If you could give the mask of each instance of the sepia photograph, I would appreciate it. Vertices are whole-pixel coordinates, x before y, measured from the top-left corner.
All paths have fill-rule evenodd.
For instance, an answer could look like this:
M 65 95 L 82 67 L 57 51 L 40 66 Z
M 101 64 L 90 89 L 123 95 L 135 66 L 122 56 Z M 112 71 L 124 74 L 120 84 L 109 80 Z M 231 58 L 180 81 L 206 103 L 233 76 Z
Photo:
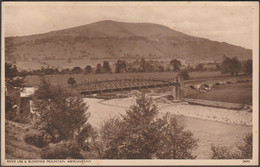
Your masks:
M 75 166 L 126 165 L 130 166 L 144 165 L 258 165 L 259 159 L 259 15 L 259 2 L 161 2 L 155 1 L 137 2 L 115 2 L 84 2 L 40 1 L 38 2 L 2 2 L 1 83 L 1 166 L 38 166 L 62 165 Z

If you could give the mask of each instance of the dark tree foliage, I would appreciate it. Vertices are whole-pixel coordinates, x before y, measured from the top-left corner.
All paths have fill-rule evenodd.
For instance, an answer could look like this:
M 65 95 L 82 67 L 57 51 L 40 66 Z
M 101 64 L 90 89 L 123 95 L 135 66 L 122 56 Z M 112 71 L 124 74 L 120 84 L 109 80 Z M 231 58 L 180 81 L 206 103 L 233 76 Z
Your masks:
M 162 128 L 160 129 L 161 133 L 160 135 L 162 143 L 161 141 L 155 156 L 160 159 L 194 159 L 197 157 L 193 155 L 192 156 L 192 152 L 198 145 L 197 146 L 198 139 L 193 138 L 193 134 L 191 131 L 187 131 L 183 128 L 185 127 L 179 123 L 178 122 L 174 116 L 167 114 L 159 121 L 158 120 L 158 125 L 163 124 Z
M 246 135 L 243 140 L 244 140 L 244 144 L 240 146 L 238 146 L 238 147 L 241 152 L 241 157 L 247 159 L 252 159 L 253 145 L 253 137 L 252 133 L 250 133 L 246 134 Z
M 71 74 L 71 70 L 68 68 L 64 69 L 62 69 L 61 72 L 61 74 Z
M 244 71 L 247 75 L 251 75 L 252 73 L 253 68 L 252 65 L 252 60 L 247 60 L 243 65 Z
M 185 80 L 189 79 L 190 76 L 189 75 L 187 71 L 188 70 L 184 70 L 180 71 L 177 75 L 177 76 L 183 77 L 184 81 Z
M 105 122 L 100 129 L 100 141 L 102 141 L 99 145 L 102 150 L 101 155 L 102 158 L 111 159 L 145 159 L 158 158 L 181 159 L 189 159 L 196 158 L 192 155 L 192 151 L 197 145 L 197 140 L 193 138 L 192 133 L 184 130 L 183 126 L 179 125 L 175 119 L 171 116 L 167 115 L 162 118 L 156 118 L 158 115 L 158 111 L 157 106 L 153 103 L 152 99 L 142 95 L 136 99 L 136 104 L 132 105 L 128 111 L 127 109 L 126 115 L 122 115 L 122 118 L 113 118 Z
M 173 67 L 173 71 L 180 71 L 181 63 L 180 61 L 176 59 L 172 59 L 170 62 L 170 63 Z
M 55 144 L 51 144 L 46 147 L 42 149 L 41 156 L 44 159 L 68 159 L 66 158 L 73 159 L 84 159 L 80 152 L 80 148 L 76 142 L 72 141 L 62 141 L 60 142 Z
M 24 82 L 23 79 L 25 78 L 22 78 L 18 77 L 18 73 L 19 74 L 16 66 L 9 63 L 5 63 L 5 78 L 6 84 L 9 84 L 14 87 L 23 87 Z
M 68 80 L 68 84 L 71 85 L 75 85 L 77 83 L 75 79 L 72 77 L 71 76 Z
M 92 67 L 89 65 L 85 67 L 84 72 L 87 74 L 92 73 Z
M 96 66 L 95 74 L 96 73 L 98 74 L 101 73 L 101 64 L 99 62 Z
M 16 66 L 9 63 L 5 63 L 5 77 L 7 78 L 11 78 L 9 79 L 16 77 L 18 75 L 18 71 Z
M 53 86 L 47 81 L 43 79 L 41 83 L 36 91 L 34 95 L 33 100 L 36 110 L 38 114 L 37 121 L 37 125 L 40 130 L 44 130 L 47 134 L 51 136 L 52 140 L 51 139 L 52 143 L 56 143 L 62 140 L 70 140 L 83 141 L 82 137 L 82 133 L 87 131 L 90 127 L 87 122 L 91 113 L 87 113 L 88 106 L 84 103 L 82 98 L 78 95 L 70 90 L 65 90 L 58 86 Z
M 79 67 L 72 67 L 74 68 L 70 71 L 74 74 L 78 74 L 82 73 L 83 70 Z
M 203 64 L 199 63 L 201 64 L 198 64 L 195 68 L 196 71 L 203 71 L 204 69 Z
M 103 63 L 102 70 L 104 73 L 111 73 L 111 70 L 110 65 L 108 61 L 104 61 Z
M 159 65 L 158 68 L 158 72 L 164 72 L 164 67 L 161 65 Z
M 225 146 L 211 146 L 211 158 L 214 159 L 252 159 L 253 143 L 253 138 L 252 133 L 248 133 L 244 138 L 244 143 L 243 145 L 237 146 L 238 150 L 239 151 L 230 151 L 231 149 Z
M 221 73 L 223 74 L 227 74 L 232 75 L 230 76 L 237 75 L 241 70 L 241 63 L 237 58 L 237 57 L 230 58 L 226 56 L 224 56 L 224 59 L 221 65 Z
M 115 72 L 116 73 L 120 73 L 126 71 L 126 62 L 123 60 L 118 60 L 115 64 L 116 67 Z

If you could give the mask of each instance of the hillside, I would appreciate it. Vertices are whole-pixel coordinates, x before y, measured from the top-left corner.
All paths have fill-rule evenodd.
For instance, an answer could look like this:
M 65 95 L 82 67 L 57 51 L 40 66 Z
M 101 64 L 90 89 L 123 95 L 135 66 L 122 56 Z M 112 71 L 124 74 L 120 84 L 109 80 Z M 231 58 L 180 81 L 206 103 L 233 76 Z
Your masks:
M 5 157 L 7 159 L 39 159 L 40 157 L 41 149 L 31 145 L 27 144 L 24 140 L 24 136 L 27 131 L 29 131 L 29 128 L 27 124 L 23 124 L 10 121 L 5 120 L 5 129 L 6 127 L 5 136 L 5 150 L 6 148 Z
M 240 59 L 247 59 L 252 57 L 252 51 L 241 47 L 232 45 L 224 42 L 223 43 L 201 38 L 190 36 L 161 25 L 148 23 L 125 23 L 106 20 L 73 28 L 49 32 L 49 33 L 18 37 L 6 37 L 6 60 L 50 59 L 66 59 L 70 58 L 75 59 L 117 59 L 122 58 L 126 59 L 147 58 L 158 58 L 162 59 L 171 58 L 181 58 L 185 60 L 192 61 L 206 60 L 221 61 L 224 54 L 230 57 L 236 56 Z

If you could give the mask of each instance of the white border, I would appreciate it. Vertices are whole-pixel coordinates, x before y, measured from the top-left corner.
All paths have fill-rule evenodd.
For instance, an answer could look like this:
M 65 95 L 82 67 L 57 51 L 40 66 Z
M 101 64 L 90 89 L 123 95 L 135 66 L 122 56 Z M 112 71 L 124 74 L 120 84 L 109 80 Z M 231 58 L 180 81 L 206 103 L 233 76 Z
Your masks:
M 47 166 L 51 165 L 60 166 L 73 166 L 75 165 L 80 166 L 87 165 L 91 166 L 106 165 L 149 165 L 153 166 L 156 165 L 247 165 L 258 165 L 259 152 L 258 147 L 259 149 L 258 135 L 259 137 L 259 125 L 258 127 L 259 119 L 259 54 L 259 2 L 249 2 L 2 2 L 2 42 L 1 44 L 2 48 L 2 52 L 1 71 L 2 69 L 1 78 L 1 97 L 2 101 L 1 110 L 1 140 L 1 156 L 1 165 L 18 166 L 29 166 L 36 165 Z M 72 5 L 70 4 L 83 6 L 85 5 L 92 6 L 112 6 L 116 5 L 121 6 L 126 6 L 124 5 L 133 6 L 143 5 L 150 6 L 158 6 L 156 5 L 164 6 L 172 5 L 179 6 L 194 6 L 194 7 L 203 5 L 208 6 L 251 6 L 254 8 L 253 17 L 253 61 L 253 149 L 253 159 L 249 161 L 239 160 L 197 160 L 199 159 L 191 160 L 84 160 L 87 162 L 81 163 L 67 163 L 71 160 L 60 160 L 63 162 L 55 162 L 56 160 L 37 160 L 40 161 L 44 161 L 44 163 L 31 163 L 28 161 L 38 161 L 36 160 L 21 160 L 19 163 L 16 159 L 16 163 L 8 162 L 5 158 L 5 123 L 4 96 L 5 91 L 4 88 L 4 64 L 5 60 L 4 55 L 5 51 L 4 42 L 4 29 L 5 7 L 11 5 L 17 5 L 15 6 L 24 5 L 55 5 L 57 4 L 66 6 L 67 5 Z

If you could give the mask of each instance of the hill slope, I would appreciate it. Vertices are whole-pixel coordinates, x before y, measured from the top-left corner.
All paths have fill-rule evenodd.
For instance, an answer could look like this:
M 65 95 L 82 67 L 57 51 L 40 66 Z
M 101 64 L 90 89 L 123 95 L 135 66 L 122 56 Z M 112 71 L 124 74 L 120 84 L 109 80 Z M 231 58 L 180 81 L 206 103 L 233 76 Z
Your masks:
M 25 133 L 29 130 L 27 124 L 23 124 L 5 120 L 5 129 L 6 127 L 5 136 L 5 148 L 6 150 L 5 155 L 6 159 L 39 159 L 41 158 L 40 153 L 41 155 L 41 149 L 34 146 L 28 144 L 24 142 L 24 137 Z
M 225 43 L 217 42 L 206 39 L 190 36 L 161 25 L 148 23 L 126 23 L 107 20 L 73 28 L 49 32 L 49 33 L 26 36 L 18 37 L 6 37 L 6 60 L 26 60 L 30 58 L 35 59 L 58 59 L 77 58 L 98 59 L 111 58 L 115 59 L 124 58 L 130 58 L 134 59 L 143 57 L 146 58 L 180 58 L 191 61 L 204 60 L 214 60 L 218 61 L 222 60 L 223 54 L 231 57 L 236 56 L 240 59 L 247 59 L 252 57 L 252 51 L 244 48 Z

